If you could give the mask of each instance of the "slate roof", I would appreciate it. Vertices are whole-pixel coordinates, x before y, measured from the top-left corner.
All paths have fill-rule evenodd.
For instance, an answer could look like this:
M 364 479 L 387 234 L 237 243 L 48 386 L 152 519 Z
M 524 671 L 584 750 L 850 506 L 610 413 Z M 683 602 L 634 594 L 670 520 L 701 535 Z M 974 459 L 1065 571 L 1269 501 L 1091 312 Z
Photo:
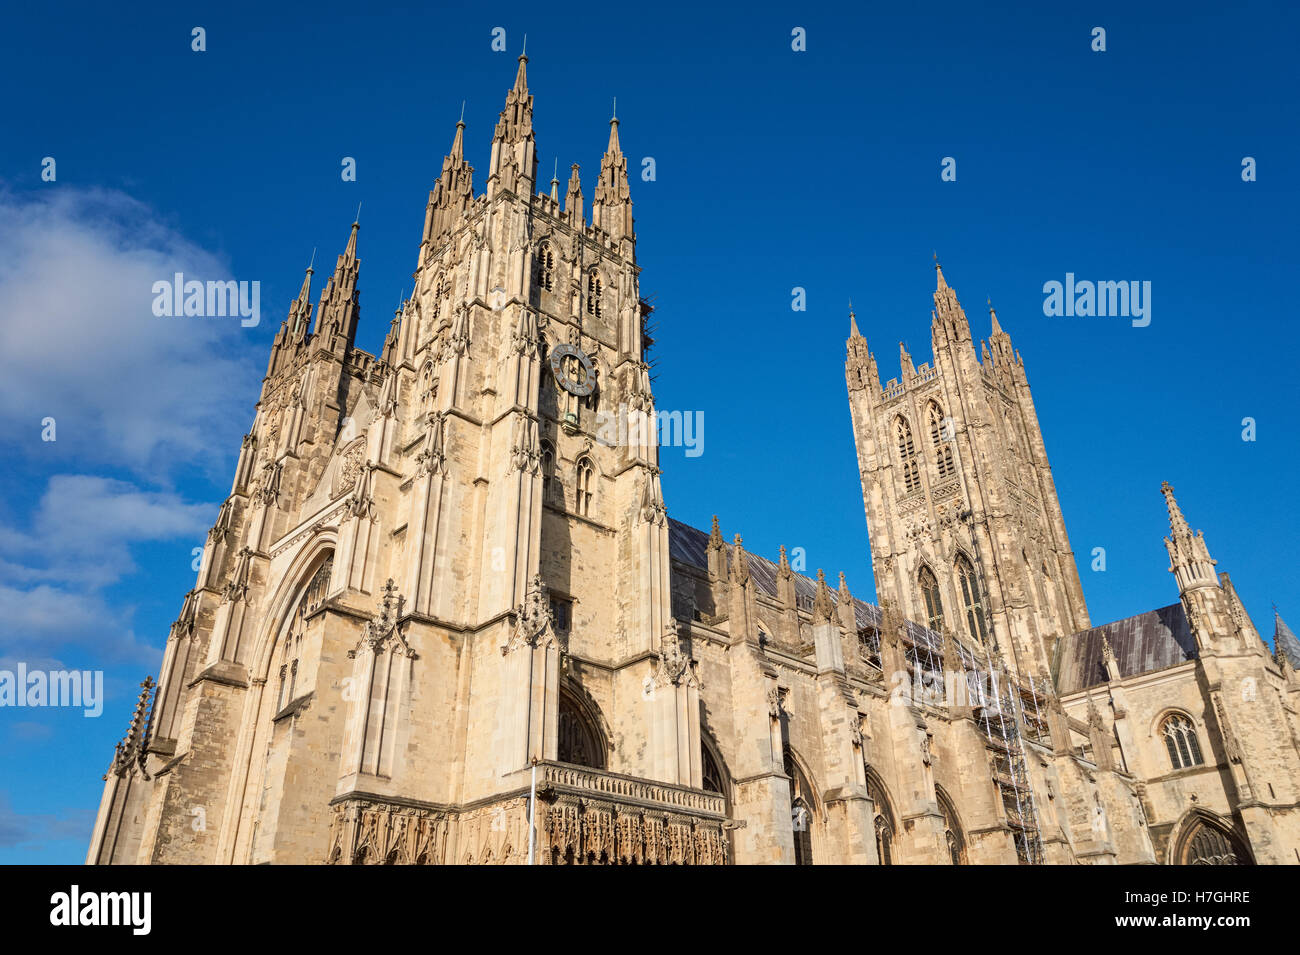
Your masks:
M 1300 641 L 1275 611 L 1275 627 L 1274 642 L 1275 648 L 1280 647 L 1285 653 L 1294 669 L 1300 670 Z
M 670 557 L 684 564 L 707 571 L 709 533 L 669 517 L 669 535 Z M 776 596 L 779 564 L 746 550 L 751 576 L 757 589 L 771 596 Z M 941 655 L 943 643 L 942 636 L 909 619 L 906 623 L 907 637 L 915 644 Z M 854 597 L 854 614 L 858 627 L 879 627 L 882 613 L 878 607 Z M 815 579 L 796 573 L 793 577 L 798 604 L 803 609 L 811 611 L 817 584 Z M 959 642 L 959 651 L 967 668 L 976 668 L 977 664 L 969 649 Z M 832 601 L 838 604 L 838 581 L 833 584 L 828 580 L 828 587 Z M 732 558 L 733 545 L 726 545 L 729 566 Z
M 1102 657 L 1103 636 L 1109 640 L 1121 674 L 1124 678 L 1172 667 L 1197 657 L 1195 643 L 1181 602 L 1136 615 L 1071 635 L 1062 641 L 1059 652 L 1058 693 L 1065 695 L 1105 683 L 1107 679 Z

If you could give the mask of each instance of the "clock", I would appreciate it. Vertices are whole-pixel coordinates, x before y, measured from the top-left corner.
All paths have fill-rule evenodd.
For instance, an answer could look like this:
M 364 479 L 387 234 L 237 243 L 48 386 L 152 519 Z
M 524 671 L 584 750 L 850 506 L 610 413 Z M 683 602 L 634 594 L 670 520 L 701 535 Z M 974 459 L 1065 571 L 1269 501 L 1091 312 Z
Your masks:
M 586 397 L 594 391 L 596 380 L 596 373 L 591 359 L 580 349 L 574 345 L 561 343 L 555 346 L 550 355 L 549 361 L 552 372 L 558 384 L 566 391 L 579 397 Z M 570 373 L 574 371 L 578 372 L 577 377 Z M 573 362 L 565 361 L 572 358 Z M 574 361 L 578 367 L 573 367 Z

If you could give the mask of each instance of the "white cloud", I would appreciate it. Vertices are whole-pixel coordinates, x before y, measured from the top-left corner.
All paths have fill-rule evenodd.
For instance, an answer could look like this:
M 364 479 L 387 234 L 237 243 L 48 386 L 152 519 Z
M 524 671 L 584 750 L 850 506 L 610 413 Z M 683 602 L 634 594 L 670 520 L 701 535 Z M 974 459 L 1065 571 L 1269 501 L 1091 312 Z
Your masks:
M 4 579 L 21 584 L 56 583 L 96 589 L 115 582 L 136 569 L 128 546 L 135 542 L 191 539 L 199 547 L 217 511 L 216 504 L 187 502 L 174 492 L 142 490 L 129 482 L 91 475 L 56 475 L 51 478 L 31 518 L 29 531 L 0 527 L 0 569 L 4 569 Z
M 201 280 L 230 278 L 228 269 L 214 256 L 160 222 L 148 207 L 120 192 L 57 187 L 33 196 L 0 195 L 0 338 L 0 423 L 11 444 L 32 454 L 41 452 L 40 423 L 46 415 L 56 418 L 58 448 L 72 451 L 79 462 L 103 462 L 161 476 L 199 461 L 211 471 L 227 471 L 241 434 L 248 426 L 265 355 L 237 318 L 160 318 L 152 315 L 153 283 L 179 272 Z
M 25 529 L 0 529 L 0 565 L 5 583 L 0 585 L 0 657 L 28 660 L 73 650 L 77 659 L 101 662 L 156 662 L 157 650 L 139 641 L 133 631 L 130 610 L 109 605 L 98 592 L 135 570 L 129 545 L 149 541 L 189 540 L 201 546 L 217 505 L 187 502 L 173 492 L 143 490 L 128 482 L 90 475 L 57 475 L 51 478 Z

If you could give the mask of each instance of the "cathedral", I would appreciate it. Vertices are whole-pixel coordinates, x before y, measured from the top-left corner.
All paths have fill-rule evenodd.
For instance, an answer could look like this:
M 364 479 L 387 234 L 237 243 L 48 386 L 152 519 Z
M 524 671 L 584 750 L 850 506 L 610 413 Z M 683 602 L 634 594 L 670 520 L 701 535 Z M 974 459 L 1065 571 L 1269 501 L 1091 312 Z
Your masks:
M 882 385 L 876 358 L 851 315 L 845 371 L 879 606 L 855 598 L 845 578 L 796 574 L 783 550 L 772 559 L 747 551 L 735 527 L 696 529 L 667 516 L 654 429 L 628 429 L 629 440 L 606 441 L 610 415 L 654 416 L 632 206 L 616 117 L 588 209 L 576 164 L 565 187 L 541 185 L 524 55 L 493 134 L 485 187 L 477 194 L 460 122 L 427 203 L 412 295 L 394 315 L 379 357 L 354 347 L 360 315 L 358 223 L 313 306 L 311 267 L 279 328 L 230 490 L 207 537 L 196 581 L 169 633 L 157 683 L 148 678 L 105 778 L 88 864 L 1300 864 L 1300 645 L 1279 617 L 1272 654 L 1167 483 L 1169 605 L 1097 627 L 1090 620 L 1021 356 L 991 310 L 991 333 L 978 345 L 957 296 L 936 264 L 931 359 L 918 367 L 903 349 L 899 376 Z

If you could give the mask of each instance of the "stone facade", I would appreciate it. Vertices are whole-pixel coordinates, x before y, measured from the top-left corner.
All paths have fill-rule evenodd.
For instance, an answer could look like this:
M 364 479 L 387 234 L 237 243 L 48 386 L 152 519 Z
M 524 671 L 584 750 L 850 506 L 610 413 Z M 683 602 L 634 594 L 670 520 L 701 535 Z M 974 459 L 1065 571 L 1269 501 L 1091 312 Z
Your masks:
M 1143 863 L 1188 860 L 1297 862 L 1297 679 L 1284 654 L 1274 661 L 1168 492 L 1173 534 L 1169 546 L 1195 651 L 1160 668 L 1085 665 L 1099 631 L 1091 628 L 1022 363 L 997 323 L 980 359 L 956 296 L 939 271 L 933 324 L 934 360 L 881 387 L 874 358 L 852 319 L 846 368 L 880 608 L 854 598 L 842 574 L 836 586 L 746 551 L 742 543 L 667 518 L 653 428 L 629 428 L 629 441 L 605 440 L 611 415 L 654 416 L 626 161 L 613 118 L 588 218 L 576 164 L 562 199 L 557 178 L 541 192 L 524 56 L 494 134 L 485 192 L 476 196 L 460 123 L 428 201 L 413 293 L 394 317 L 380 357 L 358 350 L 358 223 L 314 307 L 311 268 L 275 339 L 254 420 L 191 590 L 169 635 L 157 688 L 148 680 L 108 773 L 88 863 L 843 863 Z M 1171 771 L 1183 727 L 1170 714 L 1189 719 L 1201 759 Z

